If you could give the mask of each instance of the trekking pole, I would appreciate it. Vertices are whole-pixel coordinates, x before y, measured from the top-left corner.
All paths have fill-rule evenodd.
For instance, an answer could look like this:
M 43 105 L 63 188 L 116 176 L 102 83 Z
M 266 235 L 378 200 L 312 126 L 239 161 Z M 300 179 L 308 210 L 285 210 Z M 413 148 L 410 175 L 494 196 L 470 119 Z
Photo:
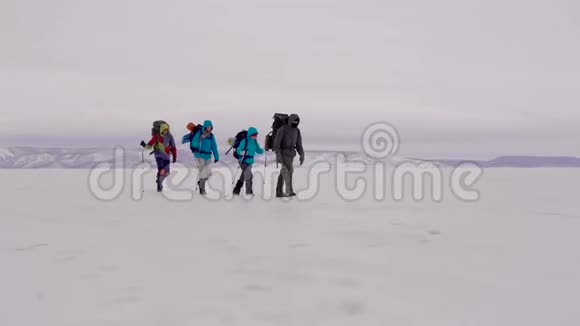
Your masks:
M 236 177 L 239 169 L 241 168 L 241 165 L 238 161 L 238 167 L 235 172 L 234 174 L 234 178 L 232 180 L 232 187 L 236 181 Z
M 243 156 L 238 161 L 238 168 L 237 168 L 232 181 L 232 187 L 236 181 L 236 179 L 237 171 L 241 169 L 241 165 L 244 161 L 247 156 L 247 148 Z M 242 172 L 243 174 L 243 171 Z
M 267 153 L 266 151 L 265 156 L 264 170 L 263 179 L 263 183 L 265 186 L 266 182 L 266 177 L 267 161 Z
M 142 162 L 143 169 L 146 169 L 144 165 L 144 156 L 145 148 L 142 148 L 141 154 Z M 145 187 L 143 183 L 143 182 L 142 178 L 139 183 L 140 183 L 141 193 L 144 194 L 145 192 Z
M 228 149 L 228 150 L 225 154 L 226 157 L 233 148 L 233 146 Z

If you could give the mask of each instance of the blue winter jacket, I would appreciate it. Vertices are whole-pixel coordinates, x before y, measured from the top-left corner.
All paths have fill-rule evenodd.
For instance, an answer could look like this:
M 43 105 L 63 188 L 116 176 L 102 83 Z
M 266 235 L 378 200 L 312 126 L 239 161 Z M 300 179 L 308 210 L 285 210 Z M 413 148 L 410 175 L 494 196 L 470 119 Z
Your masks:
M 208 160 L 212 158 L 212 152 L 215 160 L 219 160 L 219 154 L 217 144 L 215 137 L 212 133 L 207 134 L 206 129 L 208 127 L 212 127 L 213 130 L 213 125 L 210 120 L 206 120 L 203 125 L 203 130 L 196 133 L 191 142 L 192 148 L 196 148 L 198 151 L 194 153 L 195 158 L 200 158 Z M 202 139 L 201 140 L 202 135 L 207 135 Z
M 258 134 L 257 128 L 252 127 L 248 129 L 247 137 L 241 141 L 239 146 L 237 150 L 237 154 L 241 157 L 240 162 L 250 164 L 250 165 L 254 163 L 254 156 L 257 154 L 263 154 L 264 150 L 260 146 L 257 140 L 251 138 L 252 135 Z

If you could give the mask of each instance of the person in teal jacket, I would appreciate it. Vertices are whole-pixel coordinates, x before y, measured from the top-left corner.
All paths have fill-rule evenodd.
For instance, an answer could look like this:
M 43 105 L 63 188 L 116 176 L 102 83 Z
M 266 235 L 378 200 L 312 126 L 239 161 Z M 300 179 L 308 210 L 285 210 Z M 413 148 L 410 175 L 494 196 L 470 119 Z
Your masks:
M 211 166 L 212 153 L 214 158 L 214 163 L 219 162 L 219 153 L 216 140 L 213 134 L 213 125 L 210 120 L 206 120 L 203 125 L 203 129 L 195 134 L 191 142 L 191 146 L 194 150 L 194 156 L 196 160 L 199 171 L 198 181 L 199 191 L 201 195 L 206 195 L 205 185 L 211 174 Z
M 264 150 L 260 146 L 257 140 L 258 135 L 258 131 L 255 127 L 250 127 L 247 133 L 247 137 L 241 141 L 237 149 L 237 153 L 240 157 L 240 166 L 242 170 L 242 173 L 233 191 L 233 195 L 239 195 L 244 184 L 246 185 L 246 194 L 253 195 L 253 179 L 252 166 L 254 162 L 254 156 L 257 154 L 263 154 Z

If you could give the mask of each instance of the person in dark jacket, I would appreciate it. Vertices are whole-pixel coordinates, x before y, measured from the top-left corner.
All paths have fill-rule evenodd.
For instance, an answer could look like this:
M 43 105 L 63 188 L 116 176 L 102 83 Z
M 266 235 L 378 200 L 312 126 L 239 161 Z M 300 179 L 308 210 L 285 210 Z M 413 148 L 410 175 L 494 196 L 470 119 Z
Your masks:
M 174 139 L 170 131 L 169 125 L 164 123 L 160 127 L 160 133 L 153 136 L 151 140 L 147 143 L 141 140 L 141 146 L 147 149 L 153 148 L 158 170 L 156 181 L 157 185 L 157 191 L 160 192 L 163 190 L 163 183 L 170 173 L 170 160 L 173 155 L 173 163 L 175 163 L 177 158 L 177 152 Z
M 297 196 L 294 191 L 292 182 L 294 169 L 293 164 L 295 156 L 298 153 L 300 157 L 300 165 L 304 164 L 304 152 L 301 133 L 299 127 L 300 119 L 297 114 L 291 114 L 288 121 L 288 125 L 282 126 L 277 132 L 274 142 L 274 150 L 276 154 L 277 163 L 282 165 L 276 188 L 276 197 L 288 197 Z M 284 183 L 287 191 L 283 192 Z

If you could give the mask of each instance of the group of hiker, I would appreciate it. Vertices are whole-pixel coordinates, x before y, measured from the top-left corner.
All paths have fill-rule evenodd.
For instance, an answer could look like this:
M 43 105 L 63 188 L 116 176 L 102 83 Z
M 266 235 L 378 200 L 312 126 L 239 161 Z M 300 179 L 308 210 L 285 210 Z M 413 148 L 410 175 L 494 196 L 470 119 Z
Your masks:
M 298 153 L 300 165 L 304 164 L 304 152 L 301 133 L 299 128 L 300 120 L 298 114 L 275 114 L 271 132 L 266 136 L 264 148 L 260 146 L 258 139 L 259 132 L 255 127 L 251 127 L 246 130 L 242 130 L 229 140 L 231 147 L 226 153 L 227 154 L 234 149 L 233 155 L 237 160 L 242 173 L 233 190 L 233 195 L 239 195 L 245 184 L 245 193 L 249 196 L 253 195 L 253 177 L 252 168 L 255 156 L 263 154 L 270 150 L 275 151 L 277 164 L 282 165 L 276 188 L 276 197 L 291 197 L 296 196 L 293 186 L 294 159 Z M 187 125 L 188 133 L 182 137 L 182 144 L 188 144 L 194 156 L 196 166 L 199 170 L 197 184 L 197 189 L 201 195 L 205 195 L 207 182 L 211 175 L 211 165 L 219 162 L 220 156 L 216 139 L 213 133 L 213 124 L 211 120 L 206 120 L 203 124 L 197 125 L 191 122 Z M 168 123 L 162 120 L 153 122 L 152 137 L 149 142 L 141 141 L 141 146 L 146 149 L 152 149 L 156 160 L 158 170 L 156 178 L 157 191 L 162 193 L 164 180 L 169 176 L 171 162 L 176 163 L 177 159 L 177 147 Z

